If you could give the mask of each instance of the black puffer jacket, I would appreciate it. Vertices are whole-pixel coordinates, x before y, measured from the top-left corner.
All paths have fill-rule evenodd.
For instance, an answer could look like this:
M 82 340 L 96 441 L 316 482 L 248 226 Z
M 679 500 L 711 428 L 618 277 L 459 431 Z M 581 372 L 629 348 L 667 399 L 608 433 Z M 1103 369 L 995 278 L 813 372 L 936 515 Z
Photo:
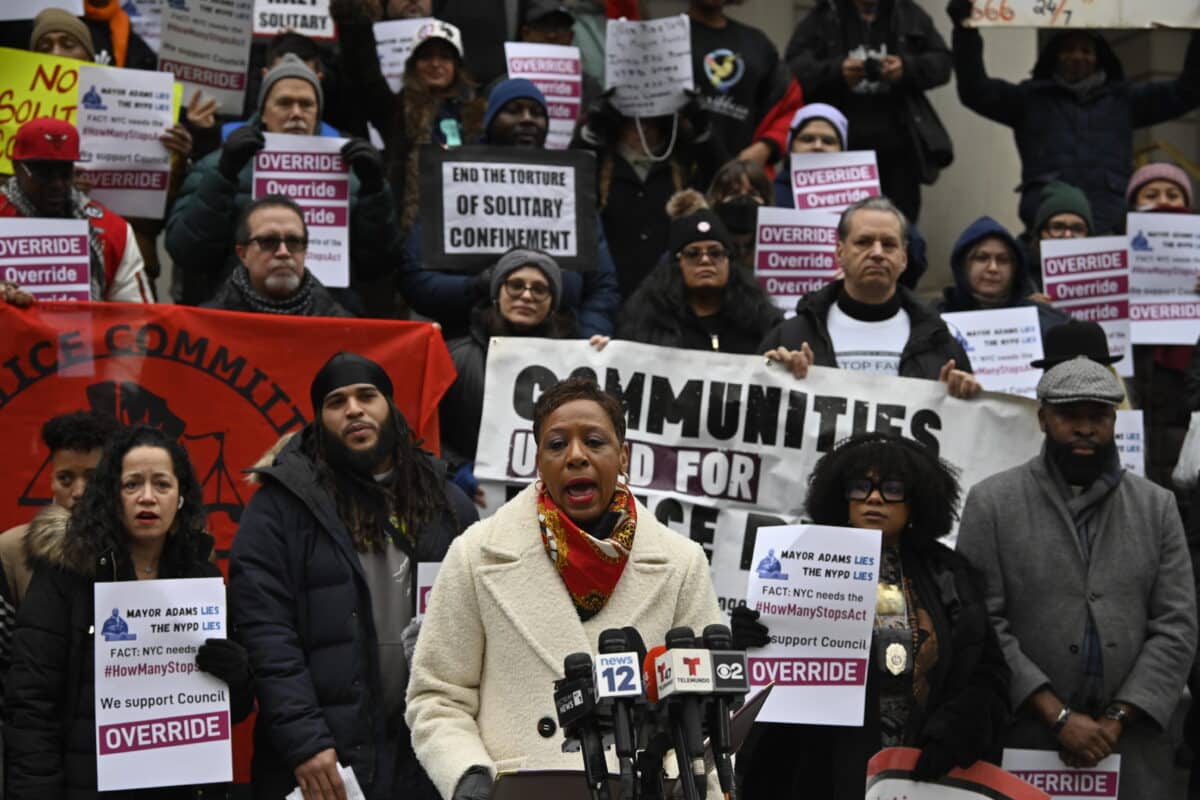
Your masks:
M 334 499 L 319 481 L 315 465 L 300 446 L 316 433 L 311 425 L 285 445 L 272 466 L 257 470 L 263 484 L 246 506 L 230 557 L 231 616 L 234 634 L 247 649 L 255 675 L 259 703 L 252 772 L 255 797 L 278 799 L 295 788 L 294 768 L 322 750 L 335 747 L 341 764 L 351 767 L 368 798 L 436 798 L 436 792 L 413 757 L 407 729 L 388 732 L 381 710 L 383 693 L 377 640 L 369 589 L 349 532 L 340 520 Z M 449 510 L 418 533 L 410 558 L 415 562 L 441 561 L 452 539 L 478 517 L 473 506 L 456 486 L 445 484 Z
M 956 369 L 972 372 L 967 354 L 937 314 L 924 304 L 914 293 L 902 286 L 897 286 L 902 308 L 910 318 L 910 336 L 900 356 L 899 376 L 937 380 L 943 365 L 951 358 L 956 360 Z M 797 351 L 805 341 L 812 348 L 815 366 L 838 367 L 826 322 L 830 310 L 842 290 L 843 280 L 838 280 L 819 290 L 803 296 L 797 305 L 796 316 L 782 323 L 769 333 L 759 346 L 758 352 L 765 352 L 780 346 Z
M 30 586 L 18 613 L 11 668 L 5 680 L 5 741 L 7 761 L 7 799 L 12 800 L 94 800 L 97 796 L 94 675 L 94 583 L 136 579 L 128 553 L 109 550 L 85 559 L 64 547 L 67 517 L 63 517 L 57 536 L 40 536 L 31 555 L 34 571 Z M 182 567 L 168 572 L 165 563 L 160 578 L 221 578 L 220 570 L 209 560 L 214 540 L 205 534 L 192 533 L 189 556 L 184 557 Z M 106 798 L 157 798 L 224 797 L 229 788 L 209 784 L 201 786 L 107 793 Z M 236 723 L 248 715 L 254 697 L 249 693 L 231 696 L 231 720 Z

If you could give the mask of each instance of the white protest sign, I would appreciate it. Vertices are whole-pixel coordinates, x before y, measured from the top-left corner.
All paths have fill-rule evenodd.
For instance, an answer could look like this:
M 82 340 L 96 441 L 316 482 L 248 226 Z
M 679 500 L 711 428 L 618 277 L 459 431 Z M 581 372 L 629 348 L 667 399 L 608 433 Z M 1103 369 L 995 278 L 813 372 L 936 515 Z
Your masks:
M 417 566 L 417 600 L 415 617 L 419 619 L 423 617 L 427 608 L 435 581 L 442 564 L 441 562 L 419 562 Z
M 822 211 L 804 211 L 784 208 L 760 207 L 758 211 L 754 271 L 760 287 L 778 306 L 787 310 L 794 309 L 801 296 L 821 288 L 834 280 L 838 267 L 836 256 L 837 232 L 837 217 Z
M 250 28 L 253 0 L 186 0 L 186 3 L 169 3 L 163 11 L 159 49 L 159 70 L 173 73 L 183 84 L 185 96 L 189 101 L 197 90 L 216 99 L 221 113 L 241 116 L 246 88 L 252 35 Z
M 98 789 L 105 791 L 232 781 L 229 688 L 224 682 L 197 669 L 196 652 L 207 638 L 227 638 L 225 586 L 220 578 L 102 582 L 95 583 L 95 701 Z
M 303 208 L 309 237 L 304 266 L 325 286 L 344 287 L 349 286 L 349 171 L 339 152 L 347 140 L 339 138 L 265 133 L 266 147 L 254 156 L 253 198 L 277 194 L 289 197 Z
M 489 254 L 515 244 L 540 249 L 556 257 L 574 257 L 579 255 L 577 236 L 575 168 L 568 165 L 507 164 L 463 161 L 448 161 L 441 164 L 444 208 L 443 245 L 446 255 Z
M 615 340 L 599 353 L 585 341 L 496 338 L 489 347 L 482 418 L 475 473 L 485 491 L 488 514 L 536 476 L 536 444 L 531 433 L 534 400 L 558 380 L 581 371 L 624 399 L 631 447 L 629 479 L 635 493 L 660 521 L 701 544 L 710 555 L 715 587 L 723 609 L 744 603 L 757 532 L 762 527 L 801 522 L 807 480 L 816 460 L 842 438 L 857 432 L 894 432 L 926 443 L 959 469 L 964 490 L 996 472 L 1021 464 L 1038 453 L 1044 440 L 1037 423 L 1035 403 L 1024 398 L 986 393 L 969 401 L 948 397 L 944 383 L 813 367 L 802 381 L 760 357 L 675 349 Z
M 746 596 L 747 606 L 758 611 L 771 633 L 771 643 L 747 653 L 751 689 L 776 685 L 756 719 L 766 722 L 858 726 L 863 724 L 867 674 L 870 667 L 872 632 L 875 616 L 881 537 L 879 531 L 814 525 L 794 525 L 759 529 Z
M 1118 409 L 1116 413 L 1115 439 L 1121 466 L 1132 473 L 1145 477 L 1145 448 L 1144 415 L 1142 410 L 1122 410 Z
M 1066 766 L 1056 751 L 1008 748 L 1003 751 L 1002 767 L 1031 785 L 1048 793 L 1053 800 L 1093 800 L 1097 798 L 1118 798 L 1120 754 L 1113 754 L 1103 759 L 1093 768 L 1075 768 Z
M 159 138 L 174 122 L 172 111 L 173 79 L 171 73 L 86 66 L 79 67 L 77 124 L 80 135 L 80 165 L 92 183 L 91 197 L 125 217 L 160 219 L 164 216 L 171 165 L 169 152 Z
M 333 21 L 329 13 L 330 0 L 254 0 L 253 36 L 270 37 L 289 30 L 316 39 L 333 39 L 335 34 Z
M 848 151 L 832 153 L 813 153 L 791 154 L 791 183 L 796 209 L 839 212 L 858 201 L 881 194 L 875 151 Z
M 343 790 L 345 794 L 345 800 L 367 800 L 366 796 L 363 791 L 352 768 L 338 763 L 337 770 L 343 784 Z M 285 796 L 285 800 L 304 800 L 303 790 L 298 786 Z
M 48 8 L 55 8 L 64 10 L 77 17 L 82 17 L 84 13 L 83 0 L 5 0 L 0 6 L 0 20 L 32 20 L 42 11 Z
M 1125 237 L 1110 236 L 1072 239 L 1048 239 L 1040 242 L 1043 281 L 1046 292 L 1055 307 L 1065 311 L 1075 318 L 1100 324 L 1106 332 L 1110 354 L 1125 357 L 1115 365 L 1121 375 L 1132 375 L 1132 359 L 1130 355 L 1129 288 L 1130 274 Z
M 0 279 L 13 283 L 39 300 L 76 301 L 90 301 L 90 259 L 88 222 L 84 220 L 37 218 L 0 218 Z
M 1179 344 L 1194 345 L 1200 336 L 1200 297 L 1194 289 L 1200 273 L 1200 216 L 1189 214 L 1161 213 L 1131 213 L 1126 216 L 1130 265 L 1130 318 L 1131 336 L 1133 344 Z
M 689 18 L 682 15 L 642 21 L 608 19 L 607 24 L 605 54 L 605 89 L 616 88 L 611 101 L 616 110 L 629 117 L 651 117 L 672 114 L 686 103 L 686 91 L 694 90 Z
M 380 21 L 373 24 L 373 31 L 376 43 L 376 49 L 382 73 L 392 91 L 399 92 L 402 86 L 405 64 L 412 50 L 417 33 L 425 24 L 435 21 L 429 17 Z
M 980 27 L 1115 28 L 1137 28 L 1158 27 L 1193 28 L 1200 27 L 1200 8 L 1194 0 L 974 0 L 970 25 Z
M 1043 358 L 1043 348 L 1037 308 L 1033 306 L 1012 308 L 942 313 L 941 317 L 968 355 L 975 376 L 985 390 L 1035 398 L 1037 384 L 1044 370 L 1030 366 L 1030 362 Z
M 137 34 L 157 53 L 159 49 L 161 32 L 161 24 L 164 4 L 168 0 L 125 0 L 122 6 L 129 16 L 132 29 Z
M 569 145 L 582 102 L 582 72 L 580 52 L 578 47 L 530 43 L 505 42 L 505 51 L 509 78 L 524 78 L 533 82 L 546 98 L 549 121 L 549 128 L 545 146 L 550 149 L 566 149 Z

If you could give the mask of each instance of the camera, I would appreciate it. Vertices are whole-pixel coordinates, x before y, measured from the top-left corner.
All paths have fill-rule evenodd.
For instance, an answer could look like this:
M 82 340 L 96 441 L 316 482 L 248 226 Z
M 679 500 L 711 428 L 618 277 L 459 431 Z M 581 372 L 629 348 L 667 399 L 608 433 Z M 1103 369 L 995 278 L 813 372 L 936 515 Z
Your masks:
M 882 77 L 882 62 L 878 59 L 873 57 L 869 57 L 864 60 L 864 70 L 866 80 L 873 82 L 879 82 Z

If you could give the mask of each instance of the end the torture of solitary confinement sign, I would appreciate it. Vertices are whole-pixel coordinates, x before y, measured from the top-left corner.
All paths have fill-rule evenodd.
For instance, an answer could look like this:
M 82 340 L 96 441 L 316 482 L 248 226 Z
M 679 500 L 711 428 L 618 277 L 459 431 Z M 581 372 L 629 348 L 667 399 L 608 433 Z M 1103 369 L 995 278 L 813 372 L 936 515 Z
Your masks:
M 595 208 L 595 164 L 591 154 L 578 151 L 521 150 L 481 146 L 462 147 L 447 151 L 426 145 L 420 155 L 422 231 L 422 247 L 425 263 L 434 269 L 474 272 L 492 263 L 497 256 L 514 247 L 536 248 L 551 254 L 563 268 L 585 271 L 594 267 L 597 238 Z

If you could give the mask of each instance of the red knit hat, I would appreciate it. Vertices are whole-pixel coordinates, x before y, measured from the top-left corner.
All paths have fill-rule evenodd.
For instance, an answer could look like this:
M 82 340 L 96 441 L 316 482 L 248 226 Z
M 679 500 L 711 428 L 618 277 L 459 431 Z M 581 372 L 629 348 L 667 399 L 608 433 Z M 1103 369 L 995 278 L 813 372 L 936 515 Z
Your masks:
M 15 161 L 78 161 L 80 157 L 80 139 L 77 129 L 69 122 L 52 118 L 36 118 L 24 124 L 17 132 L 11 159 Z

